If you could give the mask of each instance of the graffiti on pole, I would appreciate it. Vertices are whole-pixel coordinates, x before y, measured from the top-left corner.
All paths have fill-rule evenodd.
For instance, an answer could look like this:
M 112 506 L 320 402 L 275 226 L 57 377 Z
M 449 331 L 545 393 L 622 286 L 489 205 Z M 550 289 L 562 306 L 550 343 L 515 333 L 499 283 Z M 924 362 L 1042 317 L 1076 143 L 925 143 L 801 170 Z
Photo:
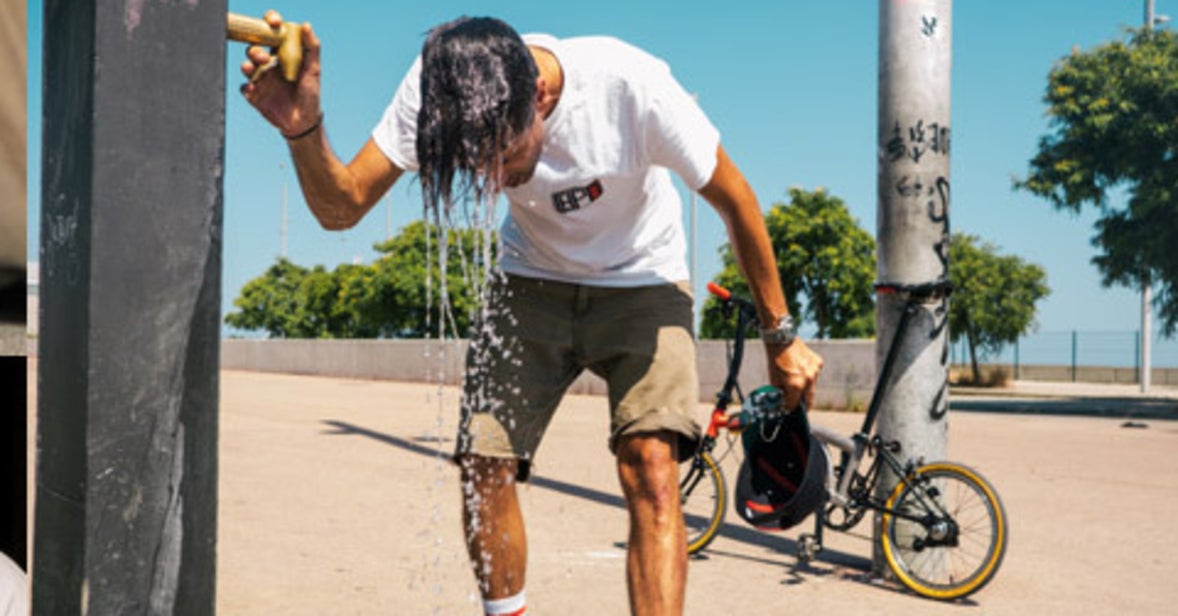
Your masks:
M 926 123 L 922 118 L 904 129 L 898 121 L 894 123 L 891 136 L 885 145 L 885 149 L 889 162 L 896 162 L 902 159 L 907 158 L 918 165 L 926 153 L 930 152 L 944 156 L 948 156 L 950 147 L 950 127 L 937 122 Z
M 946 169 L 941 164 L 934 164 L 929 160 L 949 156 L 951 128 L 945 123 L 918 119 L 905 125 L 896 120 L 883 146 L 883 155 L 889 163 L 903 166 L 906 173 L 899 173 L 891 188 L 896 198 L 913 210 L 921 211 L 940 230 L 931 248 L 946 275 L 948 269 L 950 242 L 949 207 L 951 188 Z M 948 298 L 942 298 L 931 313 L 934 321 L 930 339 L 937 340 L 943 335 L 948 324 Z M 944 419 L 948 409 L 947 400 L 942 391 L 932 402 L 929 412 L 934 422 Z M 924 18 L 925 34 L 931 36 L 935 31 L 937 22 L 935 18 Z M 940 359 L 941 366 L 947 369 L 949 359 L 948 346 L 944 345 Z
M 936 34 L 936 30 L 938 21 L 936 16 L 921 16 L 922 25 L 921 32 L 925 37 L 932 37 Z

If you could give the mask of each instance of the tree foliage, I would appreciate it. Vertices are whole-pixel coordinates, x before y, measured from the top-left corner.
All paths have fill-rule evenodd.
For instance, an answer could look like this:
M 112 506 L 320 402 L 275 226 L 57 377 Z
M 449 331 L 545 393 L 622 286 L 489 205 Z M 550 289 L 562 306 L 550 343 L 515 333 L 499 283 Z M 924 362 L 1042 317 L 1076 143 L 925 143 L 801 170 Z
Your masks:
M 1061 59 L 1049 74 L 1046 98 L 1051 132 L 1041 138 L 1027 178 L 1015 181 L 1015 186 L 1047 199 L 1057 208 L 1078 212 L 1086 203 L 1100 213 L 1092 243 L 1102 252 L 1093 259 L 1102 274 L 1104 284 L 1141 288 L 1143 283 L 1157 282 L 1156 303 L 1165 334 L 1172 335 L 1178 325 L 1178 227 L 1178 114 L 1178 37 L 1169 30 L 1131 31 L 1126 41 L 1114 41 Z M 1109 203 L 1109 192 L 1124 190 L 1128 196 L 1126 207 L 1115 207 Z
M 442 284 L 438 230 L 417 221 L 403 229 L 396 237 L 373 246 L 382 256 L 371 265 L 344 264 L 329 272 L 321 265 L 308 269 L 281 258 L 261 275 L 245 284 L 234 302 L 236 310 L 225 316 L 225 323 L 242 330 L 264 332 L 273 338 L 372 338 L 379 337 L 416 338 L 447 332 L 461 336 L 466 334 L 473 320 L 485 280 L 485 262 L 494 263 L 494 237 L 484 237 L 482 230 L 451 230 L 447 233 L 446 284 Z
M 872 235 L 862 229 L 841 200 L 821 189 L 811 192 L 792 187 L 789 204 L 775 203 L 765 217 L 788 307 L 798 323 L 809 322 L 817 327 L 816 338 L 846 338 L 871 336 L 874 332 L 874 300 L 871 286 L 875 275 L 875 243 Z M 736 262 L 730 246 L 726 244 L 721 249 L 724 266 L 717 278 L 717 283 L 747 297 L 749 290 Z M 731 329 L 712 308 L 717 304 L 710 296 L 705 302 L 705 314 L 701 327 L 701 338 L 728 337 Z
M 1035 303 L 1049 293 L 1044 270 L 1037 265 L 1028 263 L 1016 256 L 1000 255 L 996 246 L 969 235 L 955 234 L 951 237 L 949 270 L 955 289 L 950 301 L 950 341 L 964 340 L 969 350 L 974 382 L 980 382 L 978 355 L 985 357 L 1000 352 L 1005 345 L 1014 342 L 1033 327 L 1036 310 Z

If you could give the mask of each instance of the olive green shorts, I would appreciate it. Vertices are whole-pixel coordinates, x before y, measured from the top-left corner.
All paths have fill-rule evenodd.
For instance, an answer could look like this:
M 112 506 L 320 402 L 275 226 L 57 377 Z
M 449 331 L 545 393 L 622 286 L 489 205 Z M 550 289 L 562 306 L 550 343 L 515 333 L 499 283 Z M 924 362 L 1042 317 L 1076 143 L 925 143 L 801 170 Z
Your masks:
M 532 459 L 565 391 L 585 368 L 606 380 L 611 414 L 609 449 L 614 452 L 622 436 L 668 430 L 679 435 L 678 454 L 684 460 L 696 450 L 701 429 L 693 418 L 699 395 L 692 330 L 693 302 L 687 283 L 628 288 L 596 287 L 507 275 L 492 285 L 486 311 L 468 349 L 456 456 L 467 455 L 520 459 L 519 479 L 526 480 Z

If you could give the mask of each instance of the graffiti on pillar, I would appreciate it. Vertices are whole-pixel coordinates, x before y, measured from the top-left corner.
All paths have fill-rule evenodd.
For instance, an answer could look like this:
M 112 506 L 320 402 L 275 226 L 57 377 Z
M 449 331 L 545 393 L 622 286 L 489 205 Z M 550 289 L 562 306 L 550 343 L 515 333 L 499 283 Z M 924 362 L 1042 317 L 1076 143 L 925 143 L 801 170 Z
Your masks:
M 939 231 L 930 247 L 936 256 L 944 273 L 948 269 L 950 241 L 949 209 L 951 184 L 941 164 L 929 165 L 929 161 L 949 156 L 951 141 L 951 129 L 946 123 L 928 121 L 922 118 L 908 123 L 895 122 L 882 145 L 882 154 L 889 163 L 900 165 L 902 170 L 895 177 L 893 185 L 889 187 L 910 212 L 922 212 Z M 948 298 L 942 298 L 932 312 L 933 326 L 930 336 L 932 340 L 941 339 L 948 325 Z M 948 410 L 947 398 L 942 390 L 932 402 L 928 412 L 933 421 L 943 420 Z M 934 35 L 937 25 L 936 17 L 925 17 L 924 22 L 926 36 Z M 949 361 L 948 346 L 943 345 L 939 359 L 941 367 L 947 370 Z
M 76 201 L 66 207 L 66 195 L 58 195 L 53 207 L 46 210 L 45 238 L 46 244 L 43 258 L 46 278 L 64 280 L 65 284 L 72 287 L 80 281 L 80 263 L 76 241 L 78 226 L 79 205 Z
M 927 37 L 931 37 L 935 35 L 938 21 L 936 16 L 922 16 L 922 34 Z
M 949 182 L 944 176 L 938 176 L 930 188 L 928 195 L 930 198 L 927 203 L 929 219 L 935 223 L 947 223 L 948 215 L 949 190 L 950 190 Z
M 950 184 L 948 180 L 942 176 L 938 176 L 935 182 L 935 194 L 930 194 L 930 199 L 927 204 L 930 221 L 942 225 L 942 234 L 940 240 L 934 245 L 934 249 L 943 267 L 948 268 L 950 237 L 950 229 L 948 215 Z
M 935 421 L 939 421 L 944 419 L 949 409 L 948 405 L 948 401 L 946 397 L 946 390 L 943 388 L 937 392 L 930 411 L 930 417 Z
M 941 298 L 937 307 L 933 310 L 934 326 L 930 334 L 930 340 L 936 340 L 944 334 L 949 322 L 949 300 L 947 296 Z M 929 410 L 930 418 L 935 421 L 943 420 L 949 409 L 946 388 L 942 387 L 933 401 Z M 943 344 L 940 360 L 940 366 L 947 371 L 949 363 L 949 349 L 947 344 Z
M 907 157 L 914 163 L 919 164 L 926 153 L 930 152 L 945 156 L 949 155 L 950 141 L 950 131 L 949 127 L 936 122 L 927 123 L 923 120 L 919 120 L 905 129 L 897 120 L 893 127 L 891 136 L 885 145 L 885 149 L 889 162 L 896 162 Z
M 918 167 L 927 155 L 948 156 L 950 148 L 950 127 L 938 122 L 929 122 L 919 119 L 904 127 L 898 120 L 893 125 L 891 134 L 884 146 L 885 155 L 891 163 L 907 160 Z M 948 267 L 949 232 L 948 213 L 950 189 L 950 181 L 943 175 L 926 176 L 915 171 L 910 174 L 901 175 L 894 185 L 895 193 L 904 200 L 923 200 L 930 220 L 942 226 L 942 235 L 933 247 L 942 265 Z
M 951 187 L 948 179 L 941 175 L 926 180 L 919 174 L 903 175 L 895 182 L 894 189 L 898 196 L 907 200 L 923 200 L 930 221 L 941 226 L 941 234 L 933 249 L 942 265 L 947 268 L 948 264 L 950 233 L 948 214 Z
M 950 228 L 948 212 L 950 195 L 950 181 L 943 176 L 938 176 L 934 183 L 934 190 L 930 192 L 927 204 L 927 213 L 931 222 L 941 225 L 941 238 L 935 243 L 933 248 L 946 276 L 948 271 L 950 244 Z M 940 303 L 934 311 L 935 326 L 931 334 L 937 339 L 944 334 L 949 322 L 949 300 L 947 296 L 941 298 Z M 948 411 L 948 403 L 943 387 L 930 409 L 930 416 L 935 421 L 943 419 Z M 941 368 L 947 371 L 949 362 L 948 345 L 943 343 L 940 361 Z

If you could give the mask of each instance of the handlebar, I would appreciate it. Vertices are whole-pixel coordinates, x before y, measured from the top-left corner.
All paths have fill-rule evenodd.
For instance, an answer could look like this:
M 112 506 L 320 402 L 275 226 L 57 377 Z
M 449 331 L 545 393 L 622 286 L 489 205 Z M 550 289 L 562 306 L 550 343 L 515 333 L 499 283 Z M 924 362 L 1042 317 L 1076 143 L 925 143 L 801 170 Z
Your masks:
M 707 290 L 718 298 L 723 301 L 728 301 L 732 296 L 731 291 L 720 286 L 714 282 L 707 282 Z
M 713 282 L 709 282 L 706 287 L 710 293 L 720 300 L 723 313 L 726 319 L 731 317 L 734 307 L 736 314 L 736 325 L 731 354 L 729 358 L 728 373 L 721 391 L 717 393 L 717 408 L 726 408 L 733 398 L 733 392 L 739 392 L 737 380 L 743 358 L 745 339 L 745 327 L 758 323 L 758 318 L 754 304 L 748 300 L 733 295 L 731 291 Z
M 707 288 L 709 292 L 722 302 L 725 307 L 734 306 L 738 307 L 752 320 L 756 320 L 756 311 L 755 306 L 752 302 L 748 300 L 733 294 L 730 290 L 721 286 L 714 282 L 707 282 Z

